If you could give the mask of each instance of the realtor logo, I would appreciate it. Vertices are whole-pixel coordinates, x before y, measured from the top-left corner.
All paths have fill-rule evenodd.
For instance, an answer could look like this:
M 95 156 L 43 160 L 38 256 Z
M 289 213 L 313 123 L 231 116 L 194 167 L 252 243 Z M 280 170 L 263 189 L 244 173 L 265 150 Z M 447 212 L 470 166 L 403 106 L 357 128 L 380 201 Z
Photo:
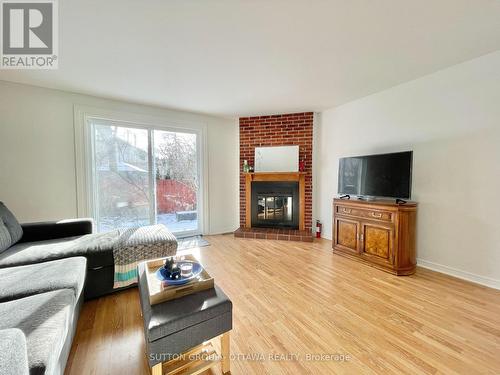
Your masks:
M 1 38 L 2 44 L 1 49 L 0 68 L 5 69 L 56 69 L 58 60 L 57 7 L 57 0 L 32 0 L 28 2 L 17 0 L 0 0 L 1 10 Z

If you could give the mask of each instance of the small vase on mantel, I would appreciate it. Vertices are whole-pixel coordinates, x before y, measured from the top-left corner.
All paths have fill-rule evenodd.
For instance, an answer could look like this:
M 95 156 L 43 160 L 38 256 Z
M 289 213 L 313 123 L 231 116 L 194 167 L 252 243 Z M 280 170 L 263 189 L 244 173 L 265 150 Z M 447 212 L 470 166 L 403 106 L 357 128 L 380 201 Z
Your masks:
M 299 163 L 299 172 L 304 172 L 305 170 L 305 160 L 300 160 Z

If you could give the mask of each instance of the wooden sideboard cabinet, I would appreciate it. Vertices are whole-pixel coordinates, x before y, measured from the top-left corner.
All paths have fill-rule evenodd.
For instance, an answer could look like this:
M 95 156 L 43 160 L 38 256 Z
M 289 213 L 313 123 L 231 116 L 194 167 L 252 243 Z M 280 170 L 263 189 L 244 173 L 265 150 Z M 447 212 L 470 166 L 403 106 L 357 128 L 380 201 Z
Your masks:
M 415 273 L 416 263 L 416 250 L 415 248 L 417 203 L 409 202 L 405 204 L 397 204 L 393 201 L 383 200 L 368 201 L 354 200 L 346 200 L 335 198 L 333 202 L 333 249 L 334 253 L 360 261 L 385 271 L 398 275 L 407 275 Z

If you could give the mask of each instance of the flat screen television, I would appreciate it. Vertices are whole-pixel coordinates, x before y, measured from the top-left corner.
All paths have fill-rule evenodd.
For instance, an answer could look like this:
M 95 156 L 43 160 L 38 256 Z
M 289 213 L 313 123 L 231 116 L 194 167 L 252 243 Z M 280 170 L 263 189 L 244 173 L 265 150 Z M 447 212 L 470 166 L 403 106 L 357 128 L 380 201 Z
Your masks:
M 410 199 L 411 195 L 412 159 L 412 151 L 393 153 L 341 158 L 339 162 L 338 193 L 344 195 L 370 197 L 391 198 Z

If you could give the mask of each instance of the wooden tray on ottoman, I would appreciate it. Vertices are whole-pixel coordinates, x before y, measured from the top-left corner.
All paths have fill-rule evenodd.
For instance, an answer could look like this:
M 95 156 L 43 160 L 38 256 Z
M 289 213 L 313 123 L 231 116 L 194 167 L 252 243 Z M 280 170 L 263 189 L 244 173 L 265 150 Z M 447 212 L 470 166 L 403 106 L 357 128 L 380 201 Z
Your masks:
M 198 277 L 183 285 L 176 285 L 164 286 L 162 281 L 161 281 L 156 277 L 156 273 L 159 268 L 163 266 L 166 258 L 161 258 L 145 262 L 146 275 L 149 298 L 150 305 L 160 304 L 159 303 L 178 298 L 204 290 L 210 289 L 214 287 L 214 280 L 204 268 Z M 178 260 L 187 260 L 197 262 L 199 261 L 193 255 L 185 255 L 183 256 L 176 256 Z

